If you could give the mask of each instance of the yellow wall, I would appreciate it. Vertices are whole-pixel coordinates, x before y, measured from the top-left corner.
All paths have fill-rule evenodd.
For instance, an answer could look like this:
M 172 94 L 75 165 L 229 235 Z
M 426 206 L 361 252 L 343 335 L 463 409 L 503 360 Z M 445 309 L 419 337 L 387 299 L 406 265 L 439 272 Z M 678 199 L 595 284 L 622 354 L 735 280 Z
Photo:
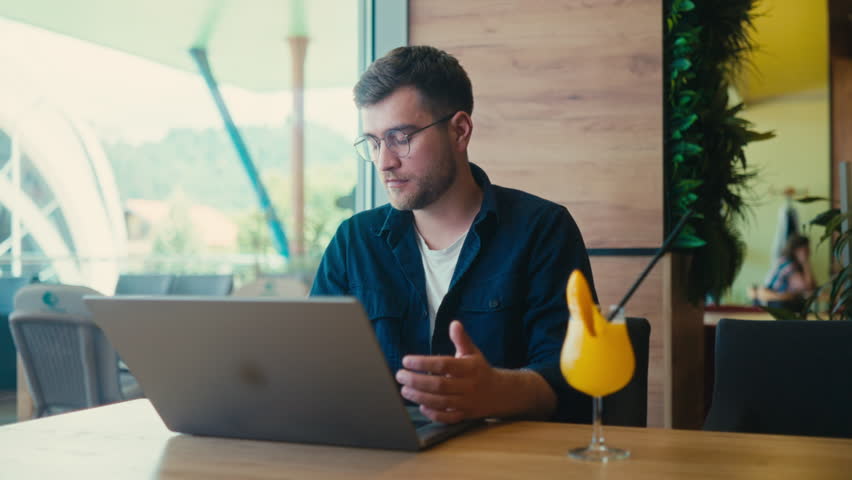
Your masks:
M 745 261 L 734 286 L 724 299 L 724 303 L 747 303 L 746 290 L 749 285 L 762 283 L 774 260 L 771 252 L 780 210 L 787 201 L 780 192 L 789 186 L 813 196 L 829 197 L 831 176 L 830 157 L 828 78 L 828 14 L 826 1 L 776 0 L 761 0 L 756 8 L 761 14 L 754 21 L 755 31 L 752 37 L 757 47 L 737 84 L 738 93 L 742 95 L 747 106 L 743 117 L 753 122 L 757 131 L 774 130 L 777 138 L 753 144 L 746 149 L 746 155 L 750 166 L 759 170 L 751 195 L 752 214 L 740 227 L 747 246 Z M 817 227 L 811 230 L 812 261 L 818 283 L 828 280 L 829 256 L 827 244 L 817 247 L 821 229 Z M 826 201 L 807 205 L 794 203 L 799 215 L 800 226 L 830 207 Z
M 761 284 L 772 262 L 770 253 L 778 220 L 778 212 L 785 203 L 784 196 L 777 192 L 788 186 L 807 191 L 808 195 L 828 197 L 830 188 L 829 115 L 827 88 L 778 98 L 749 107 L 743 116 L 753 122 L 759 130 L 775 130 L 777 137 L 767 141 L 755 143 L 747 147 L 746 153 L 749 164 L 760 171 L 752 195 L 753 214 L 741 228 L 748 249 L 743 267 L 725 303 L 747 303 L 746 288 L 753 283 Z M 822 228 L 816 227 L 811 230 L 812 262 L 818 282 L 825 282 L 828 278 L 828 244 L 816 248 Z M 806 223 L 818 213 L 830 208 L 826 201 L 806 205 L 793 202 L 799 214 L 799 224 Z
M 744 70 L 742 80 L 738 86 L 741 95 L 748 101 L 769 98 L 790 93 L 822 88 L 827 84 L 828 66 L 828 51 L 827 8 L 825 0 L 763 0 L 758 2 L 757 11 L 761 13 L 754 21 L 755 32 L 752 37 L 758 49 L 749 59 L 753 66 Z

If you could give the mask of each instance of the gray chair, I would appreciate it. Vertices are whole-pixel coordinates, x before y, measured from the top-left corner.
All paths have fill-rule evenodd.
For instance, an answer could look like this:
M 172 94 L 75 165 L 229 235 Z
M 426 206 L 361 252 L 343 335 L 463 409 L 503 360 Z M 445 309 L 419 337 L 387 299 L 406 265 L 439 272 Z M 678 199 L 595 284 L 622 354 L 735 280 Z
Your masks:
M 628 332 L 635 357 L 635 369 L 633 378 L 622 390 L 603 398 L 602 420 L 605 425 L 613 425 L 643 427 L 647 426 L 647 407 L 648 375 L 650 324 L 647 319 L 630 317 L 626 319 Z
M 717 326 L 715 356 L 715 379 L 711 407 L 704 426 L 704 430 L 757 433 L 803 435 L 852 438 L 852 321 L 756 321 L 721 319 Z
M 168 274 L 123 274 L 119 276 L 115 291 L 115 295 L 163 295 L 168 294 L 173 280 L 173 276 Z
M 233 286 L 233 275 L 176 275 L 173 280 L 170 289 L 168 293 L 174 295 L 199 295 L 222 296 L 231 294 Z
M 101 295 L 90 288 L 78 286 L 37 284 L 21 288 L 15 298 L 15 308 L 10 317 L 12 335 L 21 358 L 32 396 L 37 417 L 111 403 L 142 395 L 132 377 L 121 378 L 118 367 L 118 356 L 98 326 L 92 323 L 91 316 L 83 301 L 83 295 Z

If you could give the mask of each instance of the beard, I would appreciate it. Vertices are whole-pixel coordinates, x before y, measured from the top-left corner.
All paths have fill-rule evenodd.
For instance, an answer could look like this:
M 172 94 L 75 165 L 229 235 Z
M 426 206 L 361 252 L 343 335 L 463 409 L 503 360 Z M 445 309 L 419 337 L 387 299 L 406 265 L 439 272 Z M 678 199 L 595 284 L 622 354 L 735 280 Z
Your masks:
M 440 198 L 450 187 L 454 183 L 457 173 L 457 165 L 450 155 L 444 155 L 439 163 L 428 173 L 421 177 L 408 180 L 415 185 L 412 193 L 404 194 L 393 194 L 390 189 L 386 188 L 391 205 L 398 210 L 419 210 L 427 207 Z

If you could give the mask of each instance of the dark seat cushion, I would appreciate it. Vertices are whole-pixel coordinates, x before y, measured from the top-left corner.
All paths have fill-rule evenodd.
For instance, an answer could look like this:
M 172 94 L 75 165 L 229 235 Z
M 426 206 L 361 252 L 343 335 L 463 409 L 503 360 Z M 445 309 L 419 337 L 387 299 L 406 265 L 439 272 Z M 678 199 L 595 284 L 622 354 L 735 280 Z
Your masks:
M 722 319 L 717 326 L 715 361 L 715 381 L 711 408 L 704 426 L 706 430 L 841 437 L 852 437 L 852 321 L 754 321 Z

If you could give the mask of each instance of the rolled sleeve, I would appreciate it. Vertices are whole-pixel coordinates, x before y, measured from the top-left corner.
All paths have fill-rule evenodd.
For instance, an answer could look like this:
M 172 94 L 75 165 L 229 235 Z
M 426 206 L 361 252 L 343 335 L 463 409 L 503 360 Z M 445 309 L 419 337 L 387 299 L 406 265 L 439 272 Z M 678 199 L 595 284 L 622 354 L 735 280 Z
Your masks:
M 319 266 L 310 292 L 310 296 L 340 296 L 349 294 L 347 273 L 346 246 L 348 242 L 350 221 L 346 220 L 340 225 L 325 252 Z
M 528 339 L 527 351 L 529 363 L 525 368 L 540 374 L 553 390 L 557 397 L 557 408 L 552 419 L 558 421 L 587 422 L 590 418 L 590 406 L 588 397 L 569 386 L 563 376 L 559 366 L 560 355 L 566 332 L 569 315 L 565 292 L 569 276 L 576 269 L 581 270 L 589 282 L 595 301 L 596 297 L 588 254 L 578 227 L 566 209 L 560 208 L 555 214 L 543 216 L 535 231 L 539 232 L 534 241 L 528 275 L 530 284 L 524 323 L 525 332 Z

